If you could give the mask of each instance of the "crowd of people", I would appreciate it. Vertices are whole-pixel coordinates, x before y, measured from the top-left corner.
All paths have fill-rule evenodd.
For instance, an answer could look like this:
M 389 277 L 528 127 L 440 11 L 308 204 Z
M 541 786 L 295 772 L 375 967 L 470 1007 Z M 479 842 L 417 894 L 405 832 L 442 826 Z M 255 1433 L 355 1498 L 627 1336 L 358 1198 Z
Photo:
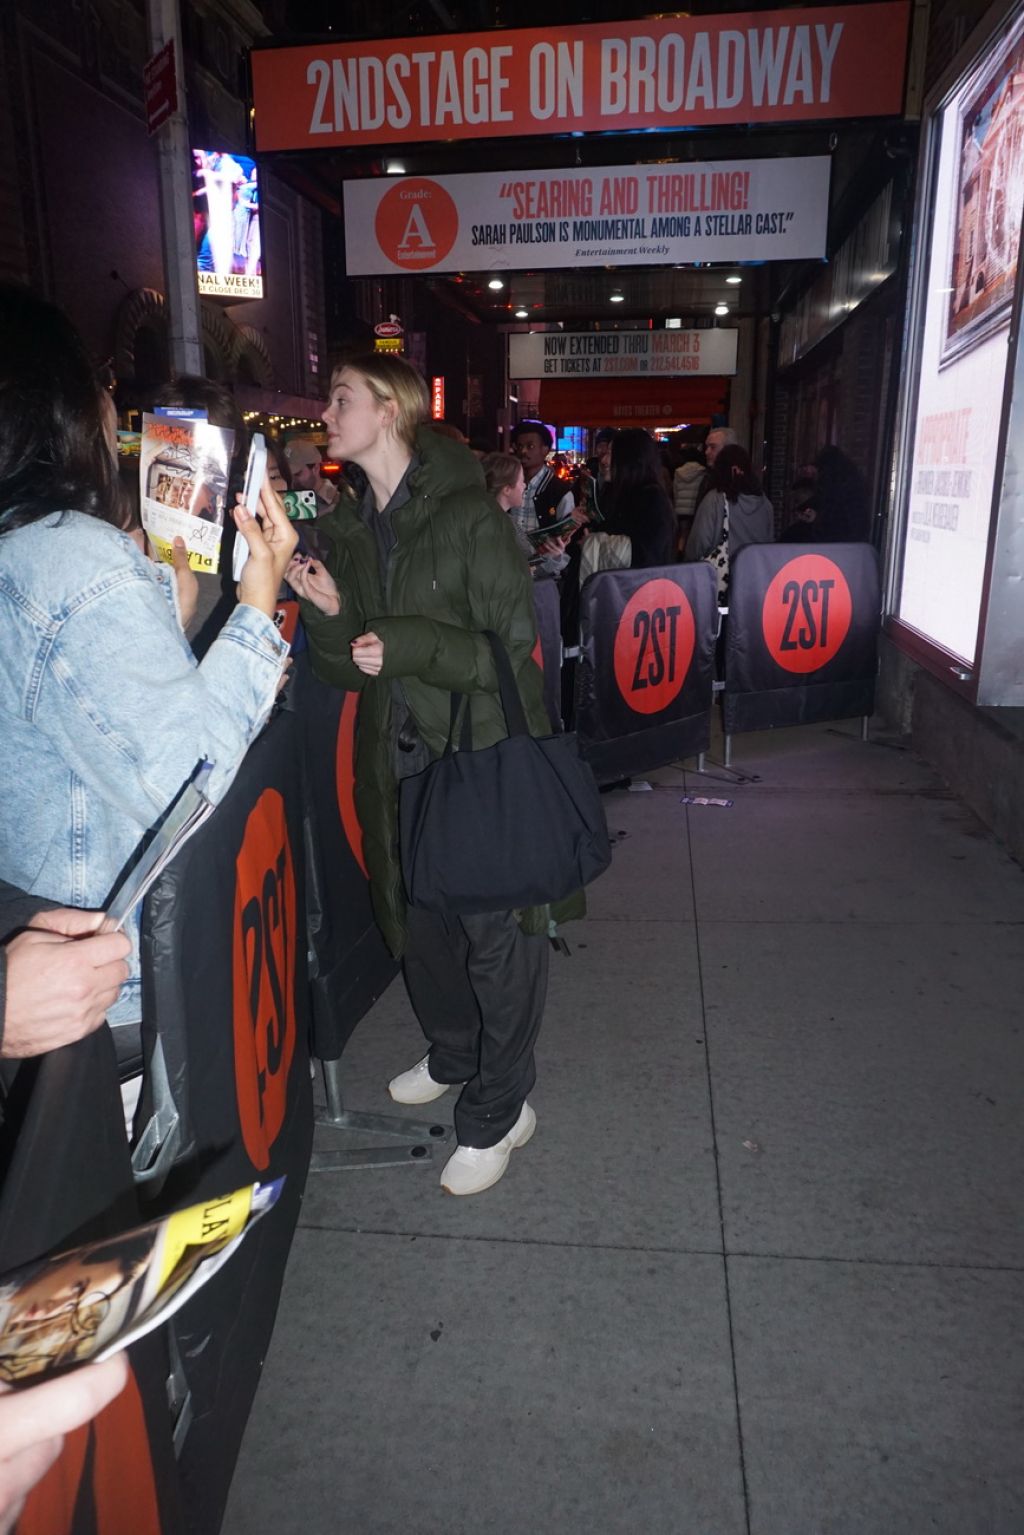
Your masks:
M 201 379 L 178 379 L 161 392 L 161 404 L 197 408 L 235 432 L 230 533 L 249 547 L 239 582 L 192 573 L 180 540 L 169 566 L 151 559 L 139 522 L 139 502 L 117 464 L 111 399 L 66 317 L 24 288 L 0 287 L 0 618 L 6 638 L 0 659 L 0 758 L 7 790 L 0 804 L 0 1084 L 7 1087 L 22 1063 L 110 1025 L 129 1127 L 141 1088 L 143 991 L 138 917 L 121 933 L 104 931 L 103 913 L 121 874 L 202 759 L 211 765 L 207 794 L 221 800 L 288 681 L 291 649 L 305 646 L 320 679 L 360 695 L 355 788 L 375 917 L 403 975 L 429 1049 L 388 1084 L 395 1102 L 421 1105 L 454 1090 L 456 1145 L 440 1177 L 446 1192 L 468 1196 L 492 1187 L 533 1132 L 534 1048 L 545 1007 L 550 943 L 558 923 L 582 914 L 582 892 L 557 905 L 445 917 L 407 904 L 398 852 L 399 785 L 441 757 L 452 731 L 452 695 L 464 697 L 474 750 L 507 734 L 489 632 L 497 634 L 509 656 L 531 733 L 550 733 L 536 648 L 533 580 L 558 581 L 564 622 L 572 624 L 580 583 L 594 570 L 663 566 L 679 558 L 711 561 L 724 594 L 730 557 L 746 544 L 775 537 L 775 517 L 748 454 L 723 426 L 667 463 L 652 435 L 637 428 L 598 431 L 591 460 L 571 477 L 552 459 L 553 437 L 542 421 L 520 421 L 507 451 L 476 454 L 447 423 L 430 423 L 426 384 L 407 362 L 391 355 L 357 355 L 334 371 L 324 418 L 329 455 L 346 466 L 340 485 L 327 477 L 319 447 L 307 438 L 274 444 L 254 517 L 238 493 L 247 435 L 229 390 Z M 92 1413 L 125 1383 L 121 1363 L 18 1394 L 20 1430 L 8 1432 L 14 1399 L 0 1394 L 0 1531 L 11 1527 L 23 1493 L 56 1454 L 58 1433 Z M 796 528 L 816 538 L 854 527 L 858 487 L 830 449 L 801 478 Z M 282 594 L 296 598 L 303 620 L 293 648 L 276 624 Z M 312 493 L 315 517 L 296 523 L 281 498 L 294 490 Z

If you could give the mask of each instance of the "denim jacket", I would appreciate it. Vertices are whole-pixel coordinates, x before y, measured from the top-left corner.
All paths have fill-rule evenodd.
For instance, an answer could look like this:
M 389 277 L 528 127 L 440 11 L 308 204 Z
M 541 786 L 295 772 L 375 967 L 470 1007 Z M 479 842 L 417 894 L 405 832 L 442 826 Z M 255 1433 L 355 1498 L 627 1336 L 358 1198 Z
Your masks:
M 167 807 L 203 756 L 215 764 L 207 789 L 215 801 L 225 794 L 249 745 L 269 715 L 288 651 L 272 621 L 252 606 L 239 605 L 198 666 L 180 627 L 175 585 L 168 567 L 150 563 L 126 535 L 95 517 L 68 511 L 0 536 L 0 877 L 31 893 L 77 907 L 104 908 L 139 841 Z M 129 978 L 109 1016 L 110 1025 L 136 1023 L 142 1015 L 137 921 L 133 922 Z

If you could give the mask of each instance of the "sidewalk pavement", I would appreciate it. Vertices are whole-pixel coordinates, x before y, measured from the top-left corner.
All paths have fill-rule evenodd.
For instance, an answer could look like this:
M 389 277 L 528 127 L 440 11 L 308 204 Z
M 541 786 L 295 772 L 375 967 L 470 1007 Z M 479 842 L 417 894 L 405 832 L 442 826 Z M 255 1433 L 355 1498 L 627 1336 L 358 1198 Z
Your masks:
M 663 770 L 650 793 L 616 791 L 605 798 L 616 849 L 612 870 L 591 889 L 591 919 L 568 932 L 571 958 L 553 957 L 549 1006 L 538 1050 L 537 1133 L 492 1191 L 459 1201 L 438 1190 L 439 1164 L 312 1175 L 274 1338 L 234 1484 L 226 1535 L 739 1535 L 1019 1535 L 1024 1531 L 1024 1177 L 1024 874 L 967 810 L 895 740 L 863 744 L 853 723 L 736 738 L 733 761 L 746 783 Z M 386 1081 L 424 1050 L 399 980 L 359 1027 L 344 1057 L 348 1107 L 387 1112 Z M 732 798 L 732 808 L 681 806 L 683 791 Z M 419 1113 L 450 1125 L 450 1096 Z

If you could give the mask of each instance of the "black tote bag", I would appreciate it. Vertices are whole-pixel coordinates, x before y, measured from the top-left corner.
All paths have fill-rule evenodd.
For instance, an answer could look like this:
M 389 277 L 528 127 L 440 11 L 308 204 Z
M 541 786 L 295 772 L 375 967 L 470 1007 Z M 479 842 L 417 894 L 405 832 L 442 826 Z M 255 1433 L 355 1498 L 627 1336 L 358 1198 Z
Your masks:
M 580 758 L 575 735 L 566 733 L 537 738 L 531 737 L 511 663 L 498 635 L 485 630 L 495 661 L 508 738 L 481 750 L 471 750 L 470 710 L 467 703 L 459 751 L 453 747 L 461 695 L 453 693 L 449 736 L 442 758 L 400 784 L 399 826 L 402 872 L 410 905 L 444 913 L 469 914 L 516 909 L 559 901 L 593 880 L 610 864 L 611 852 L 602 802 L 592 771 Z

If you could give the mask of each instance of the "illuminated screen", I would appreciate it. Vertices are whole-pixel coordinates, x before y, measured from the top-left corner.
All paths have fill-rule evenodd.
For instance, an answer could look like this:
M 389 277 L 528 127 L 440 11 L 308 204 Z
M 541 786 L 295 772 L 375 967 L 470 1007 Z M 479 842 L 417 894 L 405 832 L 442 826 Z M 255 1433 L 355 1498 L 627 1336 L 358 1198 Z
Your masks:
M 258 299 L 264 296 L 261 228 L 257 163 L 253 159 L 223 150 L 192 149 L 192 191 L 198 286 L 200 294 L 238 299 Z
M 968 661 L 974 660 L 985 570 L 1007 362 L 1009 323 L 1016 275 L 1024 190 L 1024 94 L 1018 86 L 1024 66 L 1024 16 L 1020 13 L 938 116 L 939 154 L 926 279 L 918 397 L 915 416 L 899 618 L 947 650 Z

